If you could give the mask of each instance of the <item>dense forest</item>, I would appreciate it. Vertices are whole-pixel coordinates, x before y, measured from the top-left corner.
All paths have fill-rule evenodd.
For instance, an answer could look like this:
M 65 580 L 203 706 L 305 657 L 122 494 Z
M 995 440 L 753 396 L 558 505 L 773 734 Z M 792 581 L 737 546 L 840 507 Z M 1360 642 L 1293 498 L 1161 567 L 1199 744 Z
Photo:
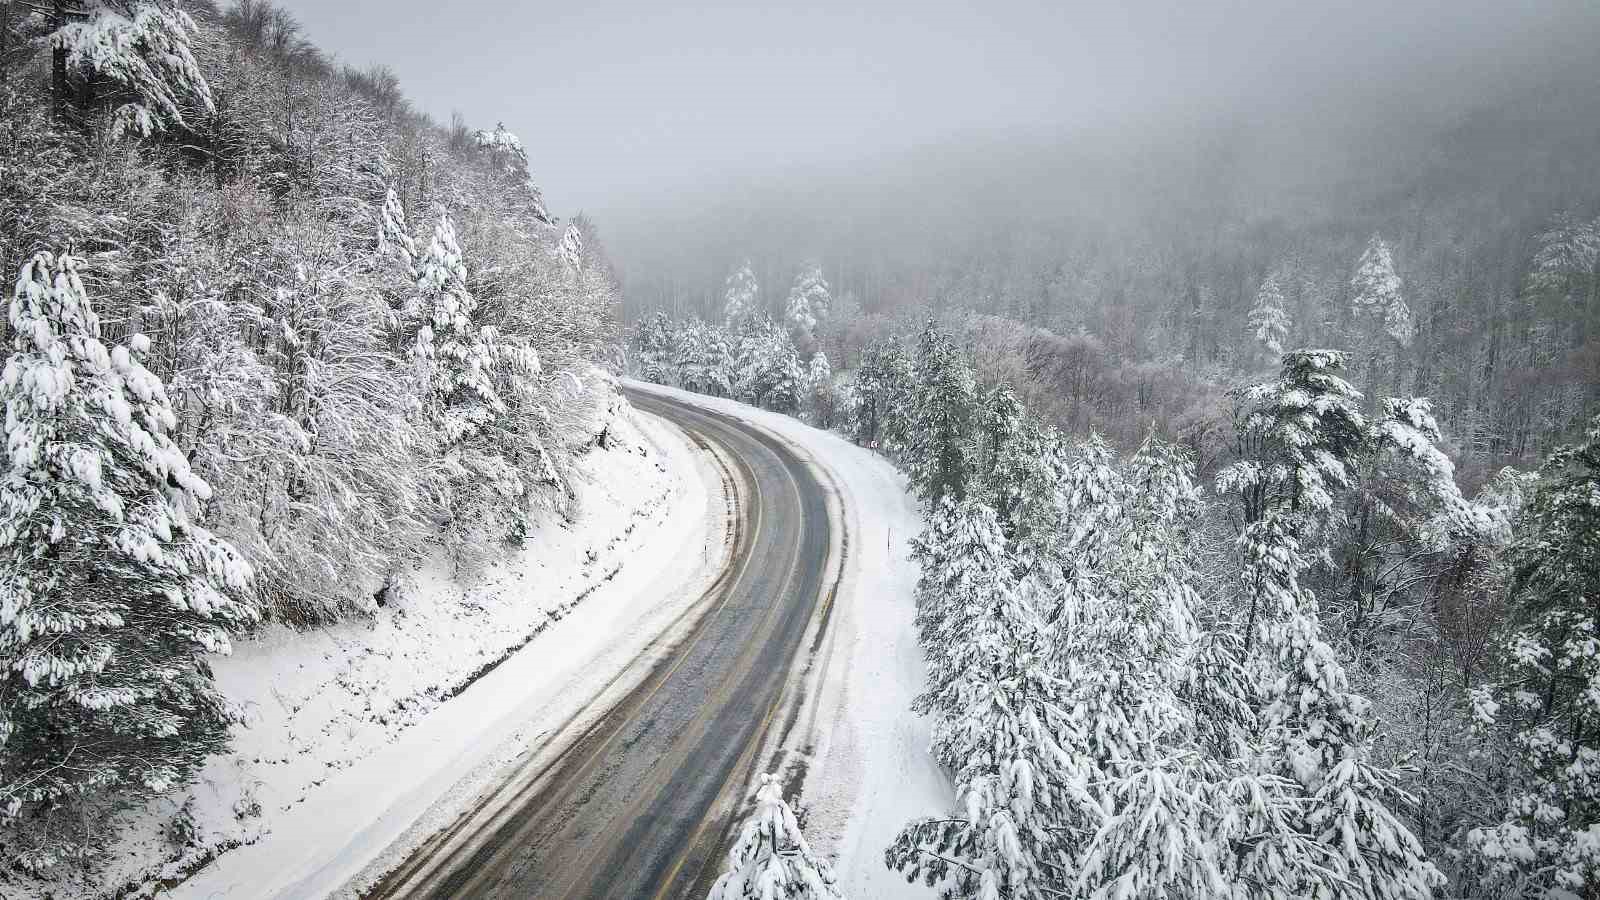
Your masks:
M 526 147 L 504 126 L 439 125 L 409 107 L 390 71 L 345 68 L 310 43 L 290 14 L 259 0 L 228 5 L 160 0 L 0 1 L 0 264 L 10 285 L 3 382 L 9 466 L 0 484 L 0 851 L 11 879 L 97 859 L 125 815 L 188 780 L 208 756 L 225 748 L 239 714 L 215 688 L 205 658 L 265 621 L 305 627 L 367 613 L 384 604 L 414 560 L 442 549 L 465 572 L 524 536 L 534 510 L 568 508 L 571 461 L 597 440 L 602 416 L 620 400 L 606 365 L 614 342 L 615 283 L 592 227 L 552 217 L 530 179 Z
M 1596 497 L 1600 497 L 1600 293 L 1600 140 L 1591 61 L 1424 127 L 1353 134 L 1290 183 L 1282 160 L 1224 143 L 1124 159 L 1075 155 L 1052 170 L 1031 150 L 1006 159 L 1024 172 L 969 184 L 955 167 L 913 180 L 922 206 L 889 189 L 877 232 L 842 208 L 838 217 L 755 204 L 730 232 L 672 229 L 627 264 L 632 370 L 643 377 L 798 415 L 890 455 L 924 502 L 916 624 L 929 678 L 915 711 L 933 719 L 933 754 L 956 781 L 959 802 L 947 817 L 909 822 L 884 862 L 955 897 L 1580 897 L 1600 883 L 1595 780 Z M 1053 211 L 1016 188 L 1035 176 Z M 887 218 L 907 209 L 931 211 L 907 225 Z
M 1130 449 L 1151 423 L 1177 429 L 1215 411 L 1230 384 L 1275 366 L 1273 345 L 1342 347 L 1356 352 L 1353 372 L 1382 367 L 1383 389 L 1428 396 L 1465 474 L 1475 482 L 1507 463 L 1527 465 L 1578 431 L 1597 398 L 1596 217 L 1600 215 L 1600 115 L 1593 57 L 1552 54 L 1497 82 L 1484 75 L 1446 102 L 1433 87 L 1407 92 L 1403 82 L 1334 102 L 1287 104 L 1052 137 L 964 138 L 845 169 L 804 170 L 662 201 L 659 209 L 617 217 L 611 228 L 630 321 L 662 309 L 675 318 L 720 319 L 726 274 L 747 261 L 759 285 L 758 307 L 781 318 L 793 279 L 818 265 L 836 292 L 829 358 L 838 369 L 854 368 L 866 343 L 934 314 L 971 314 L 963 341 L 1050 419 L 1078 431 L 1092 428 Z M 1410 324 L 1389 330 L 1375 292 Z
M 870 343 L 851 372 L 833 377 L 821 348 L 802 357 L 827 291 L 809 275 L 789 300 L 788 328 L 747 310 L 750 276 L 742 267 L 728 281 L 729 326 L 651 316 L 635 334 L 631 362 L 641 376 L 804 416 L 891 456 L 925 506 L 925 528 L 912 545 L 920 570 L 915 623 L 929 672 L 914 711 L 933 718 L 933 755 L 957 782 L 957 807 L 948 816 L 911 822 L 885 854 L 885 863 L 954 897 L 1354 897 L 1377 898 L 1580 896 L 1600 875 L 1593 844 L 1596 668 L 1597 500 L 1600 495 L 1600 417 L 1532 472 L 1504 467 L 1472 496 L 1464 492 L 1429 399 L 1366 395 L 1350 381 L 1352 353 L 1313 349 L 1280 352 L 1277 374 L 1229 390 L 1209 478 L 1198 477 L 1196 453 L 1149 430 L 1131 452 L 1120 453 L 1097 434 L 1065 430 L 1031 410 L 1006 381 L 987 379 L 957 331 L 935 322 Z M 792 861 L 775 866 L 791 897 L 837 897 L 800 837 L 785 835 Z M 734 856 L 728 883 L 748 883 L 747 864 Z M 1381 270 L 1382 245 L 1375 242 L 1361 271 Z

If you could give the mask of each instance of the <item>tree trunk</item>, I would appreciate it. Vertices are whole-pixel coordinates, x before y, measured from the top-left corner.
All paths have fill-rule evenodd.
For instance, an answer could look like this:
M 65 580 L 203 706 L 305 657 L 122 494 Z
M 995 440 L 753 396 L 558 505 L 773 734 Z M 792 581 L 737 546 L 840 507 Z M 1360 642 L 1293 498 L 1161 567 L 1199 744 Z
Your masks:
M 0 94 L 4 93 L 8 87 L 9 75 L 9 68 L 7 58 L 9 51 L 9 36 L 12 15 L 10 0 L 0 0 Z
M 53 32 L 51 47 L 52 56 L 51 87 L 52 111 L 54 121 L 58 125 L 65 124 L 70 94 L 67 73 L 67 50 L 55 37 L 66 24 L 68 15 L 67 0 L 53 0 L 52 24 Z

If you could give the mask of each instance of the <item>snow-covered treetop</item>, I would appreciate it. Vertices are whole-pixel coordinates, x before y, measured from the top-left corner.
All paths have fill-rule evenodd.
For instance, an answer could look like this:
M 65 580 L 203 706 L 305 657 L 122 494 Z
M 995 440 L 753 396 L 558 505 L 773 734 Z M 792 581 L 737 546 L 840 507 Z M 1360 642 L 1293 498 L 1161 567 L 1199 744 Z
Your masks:
M 474 132 L 474 140 L 477 148 L 495 154 L 503 154 L 511 158 L 526 161 L 526 151 L 521 139 L 505 128 L 504 123 L 498 123 L 493 131 L 481 130 Z
M 215 109 L 211 90 L 188 44 L 198 27 L 187 13 L 164 0 L 143 0 L 131 6 L 131 18 L 102 0 L 89 0 L 86 19 L 65 24 L 50 39 L 68 52 L 68 65 L 114 81 L 137 97 L 115 110 L 111 127 L 116 136 L 131 131 L 148 136 L 169 127 L 186 125 L 182 108 L 186 102 L 198 105 L 207 113 Z
M 814 854 L 801 831 L 793 811 L 782 797 L 780 781 L 776 775 L 763 774 L 756 796 L 756 808 L 753 818 L 744 827 L 738 840 L 729 853 L 729 867 L 712 888 L 707 900 L 844 900 L 828 863 Z
M 1347 355 L 1335 350 L 1301 349 L 1284 354 L 1280 378 L 1248 388 L 1242 396 L 1246 412 L 1241 427 L 1246 455 L 1217 475 L 1218 492 L 1239 494 L 1247 505 L 1247 520 L 1254 521 L 1270 508 L 1282 506 L 1300 513 L 1320 513 L 1332 508 L 1334 491 L 1352 484 L 1351 456 L 1367 442 L 1367 423 L 1360 409 L 1361 395 L 1341 375 Z
M 486 156 L 494 172 L 517 186 L 532 201 L 534 217 L 548 224 L 555 223 L 544 207 L 542 197 L 532 181 L 527 151 L 521 139 L 505 128 L 504 123 L 499 123 L 492 131 L 479 130 L 473 133 L 474 144 L 478 152 Z

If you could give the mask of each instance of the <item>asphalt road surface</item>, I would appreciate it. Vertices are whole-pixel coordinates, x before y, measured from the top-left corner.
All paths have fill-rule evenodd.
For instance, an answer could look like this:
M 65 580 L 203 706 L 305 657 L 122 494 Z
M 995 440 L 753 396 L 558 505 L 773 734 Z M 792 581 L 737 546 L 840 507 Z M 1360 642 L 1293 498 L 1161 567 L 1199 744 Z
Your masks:
M 830 538 L 825 489 L 784 445 L 730 418 L 631 389 L 628 396 L 637 408 L 673 421 L 698 441 L 717 444 L 734 460 L 744 485 L 730 564 L 710 590 L 700 619 L 642 682 L 552 761 L 532 759 L 449 828 L 435 835 L 368 893 L 367 897 L 486 898 L 548 898 L 556 900 L 702 897 L 721 868 L 728 802 L 754 775 L 758 746 L 774 718 L 787 674 L 823 590 Z

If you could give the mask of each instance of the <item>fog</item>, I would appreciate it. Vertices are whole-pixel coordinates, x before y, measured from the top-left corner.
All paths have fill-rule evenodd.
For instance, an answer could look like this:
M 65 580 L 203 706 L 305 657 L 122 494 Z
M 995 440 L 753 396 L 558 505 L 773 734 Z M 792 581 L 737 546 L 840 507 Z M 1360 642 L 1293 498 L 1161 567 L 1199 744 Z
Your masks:
M 1051 137 L 1079 129 L 1263 112 L 1285 105 L 1328 105 L 1355 96 L 1405 97 L 1417 104 L 1511 77 L 1532 58 L 1592 49 L 1593 4 L 1578 0 L 1434 0 L 1293 5 L 1269 0 L 1135 0 L 1125 3 L 1052 2 L 736 3 L 669 4 L 640 0 L 606 0 L 578 4 L 413 0 L 288 0 L 315 42 L 352 64 L 392 66 L 419 107 L 445 121 L 458 110 L 475 126 L 502 121 L 529 141 L 534 173 L 559 211 L 589 210 L 605 221 L 660 202 L 663 192 L 692 203 L 692 188 L 716 190 L 732 180 L 778 176 L 800 167 L 853 163 L 908 149 L 998 133 Z

